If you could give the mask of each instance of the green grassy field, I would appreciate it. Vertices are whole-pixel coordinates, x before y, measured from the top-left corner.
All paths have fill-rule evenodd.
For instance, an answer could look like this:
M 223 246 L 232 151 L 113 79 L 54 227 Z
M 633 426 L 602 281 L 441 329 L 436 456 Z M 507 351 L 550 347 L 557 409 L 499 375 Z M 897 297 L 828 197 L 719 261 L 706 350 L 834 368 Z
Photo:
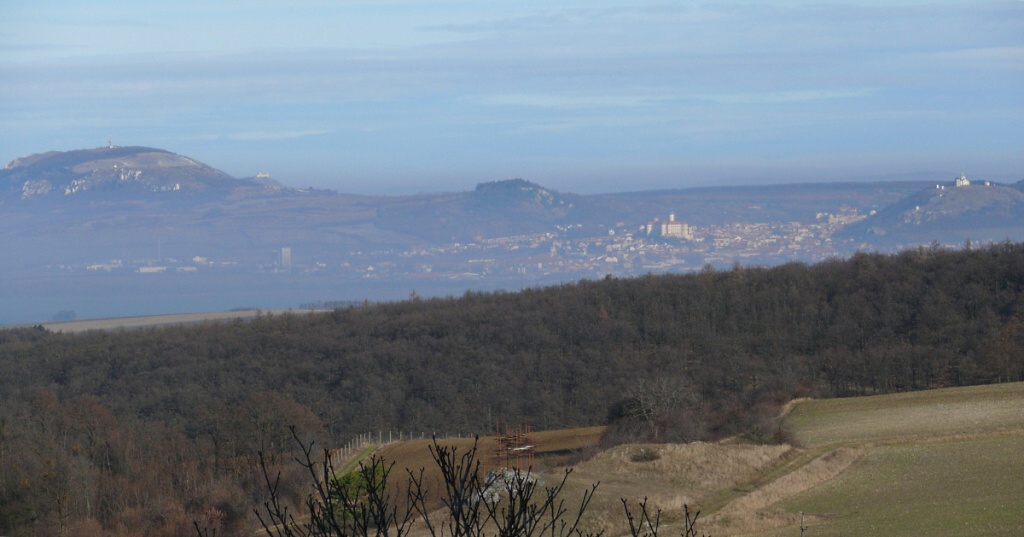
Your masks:
M 906 441 L 996 433 L 1000 431 L 1019 431 L 1024 428 L 1024 383 L 1012 383 L 865 397 L 808 401 L 797 405 L 787 417 L 786 426 L 805 447 L 852 443 Z
M 804 536 L 882 536 L 890 537 L 951 536 L 1024 536 L 1024 383 L 948 389 L 870 397 L 803 401 L 794 406 L 783 423 L 797 441 L 797 447 L 752 445 L 740 442 L 679 444 L 625 445 L 602 451 L 576 464 L 563 498 L 571 505 L 596 481 L 601 483 L 584 523 L 588 530 L 604 530 L 607 535 L 624 535 L 626 530 L 620 497 L 633 504 L 647 497 L 652 507 L 662 510 L 663 536 L 673 537 L 685 506 L 702 510 L 700 532 L 717 537 L 740 535 L 763 537 L 800 536 L 800 512 L 806 513 Z M 547 485 L 556 482 L 564 472 L 562 452 L 596 447 L 602 428 L 533 432 L 538 454 L 538 475 Z M 427 440 L 388 444 L 380 452 L 386 459 L 399 461 L 399 467 L 431 468 Z M 486 465 L 492 465 L 493 439 L 484 438 L 479 446 Z M 651 460 L 639 460 L 634 457 L 640 450 L 658 455 Z M 469 450 L 473 440 L 445 441 Z
M 807 513 L 805 536 L 883 535 L 888 536 L 1024 536 L 1024 384 L 1018 383 L 871 397 L 804 402 L 795 407 L 785 424 L 808 449 L 825 449 L 840 445 L 862 449 L 863 455 L 838 476 L 771 506 L 769 510 L 789 520 L 798 520 L 798 512 Z M 798 526 L 790 526 L 747 534 L 768 537 L 801 534 Z
M 958 536 L 963 535 L 1024 536 L 1024 435 L 995 438 L 946 442 L 891 445 L 873 449 L 836 479 L 781 504 L 784 511 L 810 513 L 806 535 L 823 536 L 858 535 L 915 536 Z M 796 535 L 792 529 L 767 535 Z

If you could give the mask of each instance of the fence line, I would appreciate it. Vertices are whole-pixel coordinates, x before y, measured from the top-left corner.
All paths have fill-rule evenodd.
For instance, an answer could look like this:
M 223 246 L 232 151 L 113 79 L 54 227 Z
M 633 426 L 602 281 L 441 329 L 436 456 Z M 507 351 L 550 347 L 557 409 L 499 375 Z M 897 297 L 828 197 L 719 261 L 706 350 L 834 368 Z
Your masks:
M 344 446 L 327 450 L 337 467 L 343 466 L 346 461 L 355 456 L 370 446 L 380 447 L 395 442 L 430 439 L 435 437 L 440 440 L 457 438 L 461 440 L 464 436 L 460 433 L 440 433 L 433 432 L 429 434 L 424 432 L 414 433 L 402 431 L 387 431 L 379 430 L 375 432 L 360 433 L 347 442 Z

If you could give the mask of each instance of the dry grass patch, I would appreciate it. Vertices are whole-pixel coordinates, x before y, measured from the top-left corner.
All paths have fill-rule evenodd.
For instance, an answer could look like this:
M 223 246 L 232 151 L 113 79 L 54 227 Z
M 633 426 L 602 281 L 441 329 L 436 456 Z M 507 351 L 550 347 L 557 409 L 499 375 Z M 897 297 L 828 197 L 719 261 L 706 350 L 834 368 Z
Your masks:
M 373 453 L 389 464 L 395 462 L 392 477 L 399 490 L 404 490 L 410 471 L 419 476 L 423 470 L 423 482 L 435 495 L 442 485 L 440 472 L 430 452 L 433 440 L 421 439 L 386 444 Z M 596 447 L 605 427 L 588 427 L 531 433 L 529 437 L 536 443 L 536 457 L 535 464 L 539 469 L 549 466 L 544 462 L 550 457 L 560 458 L 564 453 Z M 452 438 L 438 439 L 438 445 L 455 449 L 457 457 L 467 453 L 476 445 L 476 459 L 480 461 L 482 474 L 497 467 L 497 443 L 494 436 L 478 438 Z M 560 479 L 564 470 L 556 469 L 545 472 L 535 472 L 545 483 L 553 484 L 556 479 Z M 575 500 L 576 487 L 571 487 L 573 493 L 565 497 L 569 500 Z M 579 487 L 579 497 L 584 487 Z
M 788 446 L 720 445 L 701 443 L 680 444 L 627 445 L 609 449 L 575 468 L 579 479 L 593 477 L 610 488 L 627 490 L 634 489 L 639 485 L 652 485 L 668 490 L 686 490 L 695 497 L 701 497 L 711 492 L 754 479 L 766 470 L 774 465 L 792 448 Z M 654 453 L 658 458 L 648 461 L 637 461 L 636 456 L 642 453 Z
M 606 426 L 597 426 L 550 431 L 530 432 L 529 437 L 535 442 L 537 454 L 541 456 L 562 452 L 582 449 L 597 446 L 600 442 L 602 436 L 606 430 Z
M 597 426 L 530 433 L 529 437 L 535 444 L 536 461 L 537 466 L 546 466 L 546 461 L 552 458 L 559 460 L 561 455 L 596 447 L 599 443 L 605 427 Z M 422 468 L 429 469 L 435 465 L 428 448 L 434 443 L 432 439 L 421 439 L 385 444 L 377 453 L 387 461 L 395 461 L 396 468 L 418 470 Z M 477 457 L 481 462 L 484 471 L 497 467 L 496 441 L 494 436 L 475 438 L 452 438 L 438 439 L 439 445 L 455 448 L 460 454 L 472 449 L 475 442 L 478 449 Z
M 593 505 L 592 515 L 595 527 L 606 530 L 612 534 L 624 531 L 626 526 L 620 499 L 625 498 L 633 504 L 647 497 L 650 508 L 662 509 L 662 520 L 669 524 L 682 519 L 684 505 L 697 510 L 709 498 L 733 489 L 745 489 L 767 472 L 781 464 L 793 448 L 786 446 L 722 445 L 694 443 L 680 444 L 627 445 L 610 449 L 577 466 L 572 477 L 573 489 L 581 491 L 584 484 L 600 482 Z M 636 454 L 651 451 L 658 457 L 654 460 L 636 462 Z
M 723 491 L 748 490 L 765 474 L 782 465 L 795 452 L 790 446 L 724 445 L 694 443 L 690 444 L 653 444 L 620 446 L 597 454 L 589 460 L 575 465 L 562 495 L 570 509 L 575 507 L 586 489 L 595 483 L 601 482 L 585 519 L 586 530 L 604 530 L 611 535 L 625 534 L 626 523 L 620 499 L 625 498 L 633 505 L 647 497 L 651 508 L 662 510 L 662 519 L 671 534 L 672 523 L 682 518 L 684 503 L 694 510 L 710 498 L 722 496 Z M 533 433 L 531 437 L 536 441 L 538 452 L 536 476 L 546 485 L 554 485 L 563 477 L 565 469 L 547 464 L 551 455 L 596 445 L 603 427 Z M 440 484 L 435 465 L 429 454 L 430 440 L 416 440 L 385 445 L 376 454 L 396 463 L 394 477 L 405 477 L 405 468 L 426 470 L 426 483 L 435 489 Z M 486 471 L 494 466 L 494 437 L 483 437 L 478 444 L 478 452 L 483 461 L 482 469 Z M 440 444 L 454 447 L 462 454 L 473 447 L 473 439 L 444 439 Z M 637 454 L 654 454 L 651 460 Z
M 806 464 L 738 498 L 705 520 L 707 526 L 705 530 L 717 535 L 735 535 L 775 527 L 789 526 L 799 522 L 799 515 L 778 511 L 768 511 L 767 508 L 781 501 L 789 499 L 835 478 L 860 458 L 868 450 L 862 448 L 841 448 L 830 451 Z

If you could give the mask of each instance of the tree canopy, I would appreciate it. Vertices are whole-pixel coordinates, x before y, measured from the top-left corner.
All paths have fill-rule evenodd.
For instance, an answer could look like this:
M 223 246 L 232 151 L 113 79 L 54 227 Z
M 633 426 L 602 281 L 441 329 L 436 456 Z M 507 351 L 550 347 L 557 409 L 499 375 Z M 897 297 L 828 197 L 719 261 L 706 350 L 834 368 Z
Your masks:
M 11 532 L 34 521 L 91 520 L 100 528 L 132 527 L 123 514 L 153 508 L 156 496 L 190 514 L 211 508 L 243 520 L 253 478 L 240 463 L 258 452 L 279 453 L 289 441 L 288 425 L 336 446 L 357 433 L 382 430 L 488 435 L 498 423 L 529 423 L 535 430 L 612 422 L 613 436 L 664 441 L 711 439 L 751 429 L 794 395 L 847 396 L 1024 379 L 1024 245 L 1005 243 L 981 249 L 920 248 L 893 255 L 864 253 L 815 265 L 794 263 L 772 268 L 706 269 L 696 274 L 610 278 L 514 292 L 468 293 L 464 296 L 351 306 L 323 313 L 263 315 L 251 320 L 76 334 L 52 333 L 29 328 L 0 330 L 0 532 Z M 154 535 L 178 522 L 165 515 L 161 522 L 137 522 Z M 68 499 L 61 506 L 41 499 Z

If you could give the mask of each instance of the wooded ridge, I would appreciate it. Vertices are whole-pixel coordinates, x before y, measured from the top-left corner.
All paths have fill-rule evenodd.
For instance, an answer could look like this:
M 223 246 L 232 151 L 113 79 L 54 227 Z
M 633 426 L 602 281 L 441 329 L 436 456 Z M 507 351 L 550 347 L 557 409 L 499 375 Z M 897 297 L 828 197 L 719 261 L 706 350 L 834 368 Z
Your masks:
M 176 535 L 212 506 L 233 520 L 221 534 L 240 535 L 251 529 L 250 509 L 262 499 L 251 459 L 257 451 L 282 454 L 289 446 L 288 424 L 325 445 L 340 444 L 358 432 L 386 430 L 490 434 L 497 423 L 530 424 L 535 430 L 610 423 L 609 442 L 628 440 L 685 441 L 745 433 L 754 440 L 772 440 L 771 419 L 779 404 L 798 396 L 830 397 L 1024 380 L 1024 245 L 1005 243 L 980 249 L 919 248 L 896 255 L 860 254 L 811 266 L 793 263 L 773 268 L 707 269 L 697 274 L 612 278 L 509 293 L 468 293 L 464 296 L 351 306 L 325 313 L 262 315 L 254 319 L 123 331 L 64 334 L 29 328 L 0 330 L 0 532 L 17 535 L 33 528 L 61 528 L 96 535 Z

